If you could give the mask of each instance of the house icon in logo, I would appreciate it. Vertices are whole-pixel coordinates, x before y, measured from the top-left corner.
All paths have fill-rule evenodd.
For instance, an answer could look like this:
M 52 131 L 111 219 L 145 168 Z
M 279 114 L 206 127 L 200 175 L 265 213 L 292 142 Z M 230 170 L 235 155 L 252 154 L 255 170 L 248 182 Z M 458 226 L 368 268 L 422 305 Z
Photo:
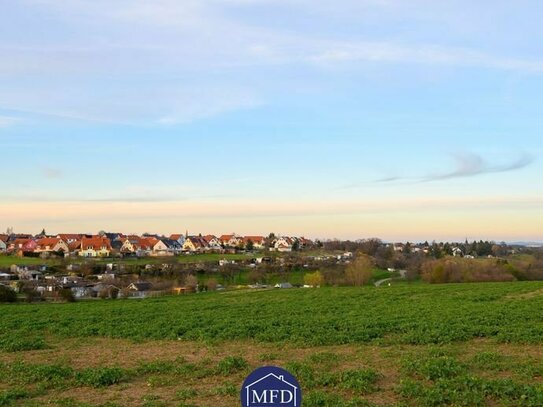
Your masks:
M 280 368 L 270 366 L 258 369 L 251 374 L 245 381 L 241 390 L 242 407 L 247 407 L 299 407 L 301 404 L 301 393 L 299 385 L 296 379 L 288 372 Z

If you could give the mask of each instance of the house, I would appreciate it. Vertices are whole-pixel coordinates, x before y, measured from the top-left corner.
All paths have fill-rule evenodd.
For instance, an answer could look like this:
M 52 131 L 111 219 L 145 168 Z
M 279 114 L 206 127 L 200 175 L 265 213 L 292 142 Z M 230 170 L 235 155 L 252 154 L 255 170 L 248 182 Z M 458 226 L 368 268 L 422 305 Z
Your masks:
M 60 238 L 42 238 L 37 241 L 37 246 L 34 252 L 37 253 L 69 253 L 70 250 L 68 244 Z
M 7 247 L 6 243 L 7 239 L 5 240 L 2 239 L 2 235 L 0 235 L 0 253 L 3 253 L 7 251 Z
M 151 243 L 152 247 L 150 256 L 169 256 L 173 255 L 169 250 L 167 245 L 161 240 L 153 237 L 149 238 L 147 238 L 150 243 Z
M 454 257 L 463 257 L 464 255 L 462 249 L 458 248 L 460 247 L 455 247 L 453 248 L 452 249 L 452 253 Z
M 291 283 L 287 282 L 282 282 L 284 283 L 278 283 L 274 286 L 275 288 L 288 289 L 293 288 L 293 285 Z
M 272 243 L 272 246 L 275 251 L 282 252 L 291 252 L 293 248 L 294 241 L 292 238 L 288 237 L 278 237 L 280 238 L 276 238 Z
M 78 255 L 81 257 L 109 257 L 112 250 L 110 240 L 106 237 L 98 236 L 94 236 L 90 238 L 86 237 L 82 238 L 80 248 Z
M 143 298 L 147 297 L 148 294 L 152 287 L 152 284 L 148 282 L 144 282 L 140 281 L 141 282 L 135 282 L 130 284 L 127 288 L 130 292 L 130 297 Z
M 7 251 L 14 253 L 22 257 L 25 253 L 30 253 L 34 252 L 37 246 L 36 241 L 30 238 L 18 238 L 10 242 L 8 246 Z
M 78 254 L 80 249 L 81 249 L 81 242 L 79 239 L 68 244 L 69 253 L 72 254 Z
M 30 280 L 35 281 L 40 280 L 43 278 L 43 274 L 39 271 L 35 270 L 29 270 L 26 268 L 24 269 L 19 269 L 17 272 L 19 279 L 24 280 Z
M 227 247 L 234 248 L 238 247 L 239 245 L 243 243 L 243 239 L 235 234 L 232 234 L 228 235 L 222 235 L 219 239 L 220 242 L 223 247 Z
M 183 246 L 179 243 L 179 241 L 163 237 L 159 240 L 166 246 L 167 252 L 166 256 L 167 255 L 175 255 L 179 254 L 182 250 Z
M 149 238 L 147 237 L 143 238 L 136 235 L 131 235 L 121 240 L 122 244 L 120 251 L 123 255 L 129 254 L 133 254 L 139 257 L 148 256 L 152 254 L 153 247 L 156 243 L 154 238 Z
M 202 252 L 208 250 L 208 244 L 205 238 L 201 236 L 188 236 L 185 241 L 183 248 L 184 251 L 193 252 Z
M 74 243 L 75 242 L 80 241 L 83 236 L 84 235 L 78 234 L 58 234 L 56 237 L 60 239 L 61 239 L 68 244 Z
M 117 298 L 120 292 L 120 288 L 112 284 L 105 283 L 101 282 L 92 286 L 91 289 L 92 291 L 90 295 L 93 297 L 113 298 Z
M 209 250 L 218 251 L 222 250 L 222 246 L 220 240 L 216 236 L 212 235 L 208 235 L 204 236 L 205 241 L 206 239 L 207 245 Z
M 300 248 L 309 248 L 314 246 L 315 244 L 313 241 L 304 237 L 302 237 L 298 239 L 300 246 Z
M 129 289 L 127 290 L 133 291 L 142 292 L 151 290 L 152 286 L 153 285 L 149 282 L 139 281 L 138 282 L 134 282 L 130 284 L 127 288 Z
M 170 235 L 169 239 L 177 241 L 181 246 L 181 248 L 184 244 L 186 237 L 189 234 L 173 234 L 171 235 Z
M 266 240 L 264 236 L 244 236 L 243 239 L 244 246 L 247 247 L 248 243 L 252 241 L 253 247 L 254 249 L 258 249 L 259 250 L 264 248 Z

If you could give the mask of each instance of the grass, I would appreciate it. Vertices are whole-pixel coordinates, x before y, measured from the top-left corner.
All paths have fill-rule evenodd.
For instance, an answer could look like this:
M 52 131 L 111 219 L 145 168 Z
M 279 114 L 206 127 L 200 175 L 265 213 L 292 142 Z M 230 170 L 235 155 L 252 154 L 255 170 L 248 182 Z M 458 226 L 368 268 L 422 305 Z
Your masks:
M 427 285 L 399 285 L 390 287 L 336 288 L 277 290 L 259 292 L 235 292 L 213 293 L 151 299 L 143 301 L 128 300 L 34 305 L 30 304 L 0 305 L 0 344 L 12 341 L 15 333 L 17 338 L 31 338 L 38 346 L 44 346 L 39 340 L 49 333 L 69 337 L 103 336 L 141 340 L 171 339 L 210 341 L 249 339 L 265 342 L 289 342 L 308 345 L 325 345 L 368 342 L 421 344 L 463 341 L 475 338 L 494 338 L 500 341 L 522 343 L 539 343 L 543 336 L 543 322 L 539 311 L 543 305 L 543 295 L 526 296 L 522 294 L 539 291 L 543 286 L 539 281 L 510 283 Z M 250 317 L 258 309 L 258 316 Z
M 386 405 L 405 406 L 479 405 L 530 406 L 543 405 L 543 329 L 540 311 L 543 305 L 543 283 L 538 282 L 432 285 L 419 284 L 384 287 L 302 289 L 243 292 L 210 293 L 157 299 L 32 305 L 22 304 L 0 306 L 0 399 L 0 406 L 36 405 L 71 406 L 237 406 L 239 387 L 251 369 L 267 364 L 285 367 L 298 378 L 304 393 L 304 407 L 333 406 L 345 407 Z

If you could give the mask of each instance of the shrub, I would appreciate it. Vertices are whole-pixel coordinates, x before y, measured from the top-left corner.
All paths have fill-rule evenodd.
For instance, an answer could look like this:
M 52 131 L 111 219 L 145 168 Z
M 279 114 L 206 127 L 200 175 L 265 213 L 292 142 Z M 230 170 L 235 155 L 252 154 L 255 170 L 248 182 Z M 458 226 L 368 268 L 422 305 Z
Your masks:
M 304 278 L 304 282 L 306 285 L 310 285 L 315 287 L 320 286 L 322 286 L 324 282 L 324 278 L 321 272 L 317 271 L 313 272 L 315 273 L 309 273 L 305 274 Z
M 0 302 L 16 302 L 17 300 L 17 296 L 15 292 L 11 289 L 10 288 L 3 285 L 0 285 Z
M 119 383 L 126 377 L 126 373 L 123 369 L 115 367 L 107 367 L 103 368 L 88 368 L 81 371 L 76 374 L 76 379 L 78 383 L 82 385 L 86 385 L 94 387 L 103 387 L 108 386 Z
M 227 375 L 234 373 L 238 371 L 246 369 L 248 365 L 247 361 L 243 358 L 238 356 L 228 356 L 221 360 L 217 366 L 217 370 L 220 374 Z
M 75 298 L 73 293 L 72 290 L 68 289 L 61 289 L 59 293 L 61 299 L 67 302 L 75 302 Z
M 368 283 L 372 277 L 373 267 L 374 267 L 373 260 L 369 256 L 365 255 L 359 255 L 347 268 L 345 272 L 345 280 L 346 284 L 354 286 L 360 286 L 364 285 Z

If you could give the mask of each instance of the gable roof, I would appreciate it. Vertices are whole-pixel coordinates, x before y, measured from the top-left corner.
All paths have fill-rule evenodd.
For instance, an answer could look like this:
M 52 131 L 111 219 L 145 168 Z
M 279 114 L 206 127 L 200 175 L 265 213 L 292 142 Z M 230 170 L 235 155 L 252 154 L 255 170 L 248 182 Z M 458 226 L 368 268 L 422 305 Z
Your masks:
M 71 234 L 65 233 L 67 234 L 57 234 L 57 237 L 65 241 L 66 242 L 69 240 L 80 240 L 82 236 L 81 234 Z
M 162 238 L 160 239 L 168 248 L 173 249 L 179 249 L 181 248 L 181 244 L 176 240 L 167 238 Z
M 103 246 L 104 247 L 109 250 L 111 250 L 111 245 L 110 240 L 106 237 L 98 236 L 94 236 L 90 238 L 85 237 L 81 239 L 81 246 L 82 250 L 87 250 L 90 248 L 93 250 L 101 250 Z
M 151 289 L 152 288 L 152 284 L 148 282 L 133 282 L 135 283 L 131 283 L 129 287 L 132 287 L 138 291 L 147 291 Z
M 56 246 L 57 244 L 61 242 L 65 243 L 62 239 L 58 238 L 44 238 L 37 240 L 37 246 L 40 248 L 44 248 L 48 247 L 52 248 Z
M 257 243 L 259 244 L 264 242 L 265 241 L 265 237 L 263 236 L 244 236 L 243 239 L 244 243 L 246 243 L 246 244 L 250 241 L 254 242 L 252 243 Z
M 68 247 L 70 251 L 74 251 L 81 248 L 81 242 L 80 240 L 76 240 L 68 244 Z

